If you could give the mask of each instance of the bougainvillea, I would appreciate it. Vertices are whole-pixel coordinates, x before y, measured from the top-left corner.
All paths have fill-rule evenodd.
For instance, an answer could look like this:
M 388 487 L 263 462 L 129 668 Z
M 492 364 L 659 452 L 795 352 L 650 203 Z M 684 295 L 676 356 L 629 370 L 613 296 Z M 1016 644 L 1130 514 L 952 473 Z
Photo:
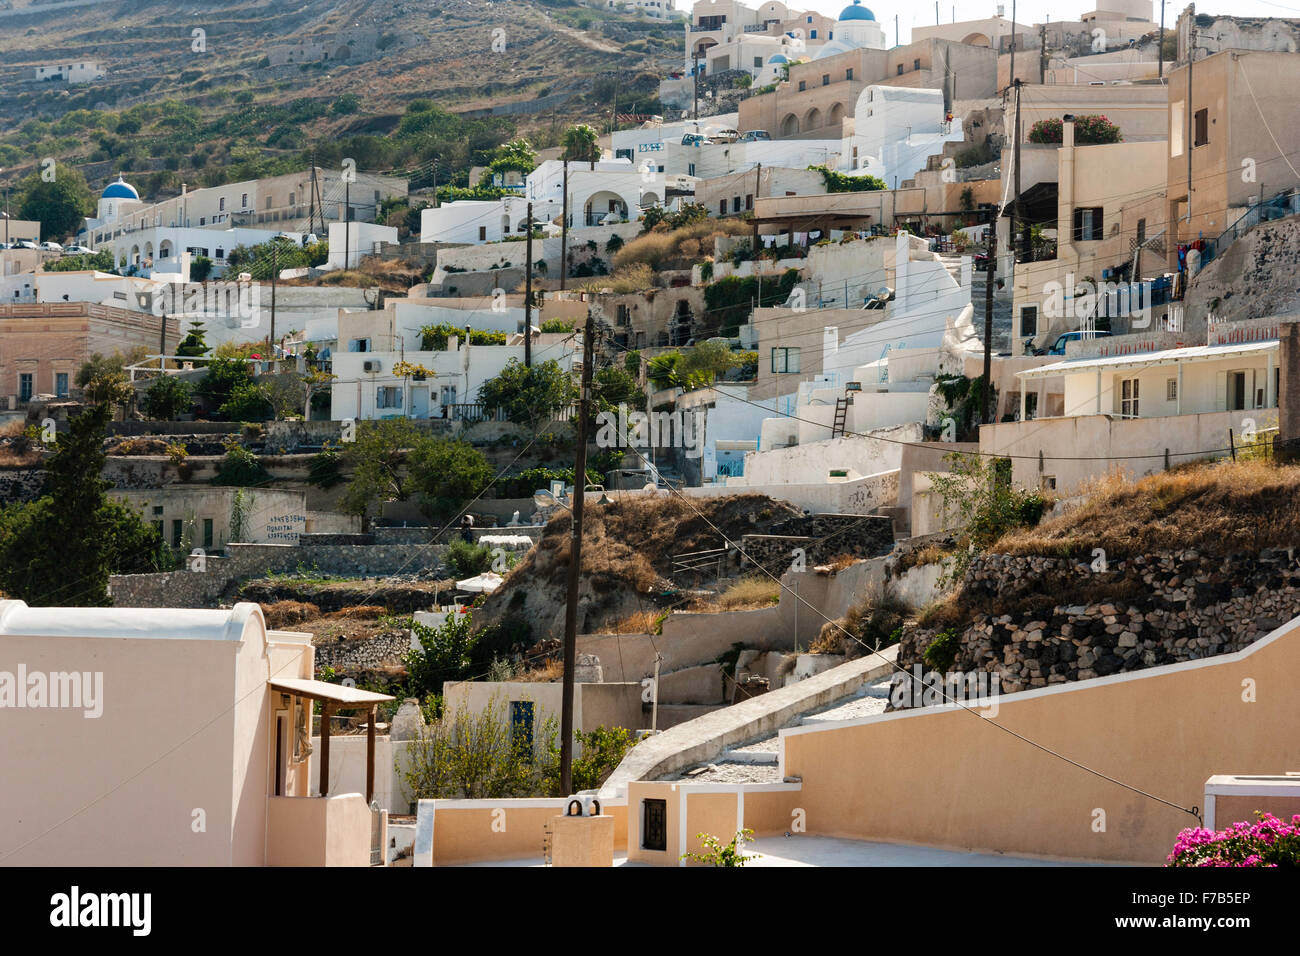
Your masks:
M 1075 145 L 1111 144 L 1120 142 L 1123 138 L 1118 127 L 1102 115 L 1081 115 L 1075 117 Z M 1049 118 L 1035 122 L 1031 127 L 1027 138 L 1030 143 L 1043 144 L 1061 144 L 1063 140 L 1063 120 L 1056 118 Z
M 1292 867 L 1300 865 L 1300 815 L 1295 815 L 1289 823 L 1267 813 L 1257 813 L 1258 819 L 1255 823 L 1237 822 L 1222 830 L 1214 831 L 1201 827 L 1187 828 L 1180 832 L 1175 846 L 1168 858 L 1168 865 L 1188 867 Z

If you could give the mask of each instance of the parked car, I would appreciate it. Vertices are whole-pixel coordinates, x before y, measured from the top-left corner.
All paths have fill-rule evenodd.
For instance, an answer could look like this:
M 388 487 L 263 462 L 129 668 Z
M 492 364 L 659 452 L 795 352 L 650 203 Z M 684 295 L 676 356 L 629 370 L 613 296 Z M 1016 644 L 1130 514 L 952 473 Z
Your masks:
M 62 249 L 63 255 L 94 255 L 94 250 L 79 244 L 75 244 Z
M 772 138 L 769 132 L 765 130 L 753 130 L 742 132 L 736 142 L 744 143 L 762 141 L 770 141 Z
M 34 242 L 27 240 L 19 240 L 11 245 L 14 248 L 18 248 L 34 250 L 39 250 L 40 247 Z
M 688 146 L 699 146 L 708 145 L 712 142 L 707 135 L 695 133 L 688 133 L 683 135 L 681 144 Z
M 45 241 L 40 244 L 40 249 L 44 251 L 58 252 L 62 252 L 63 248 L 61 244 L 51 241 Z
M 1084 340 L 1084 331 L 1076 330 L 1063 333 L 1058 337 L 1049 349 L 1035 352 L 1035 354 L 1043 355 L 1064 356 L 1066 352 L 1066 346 L 1068 342 Z M 1097 330 L 1092 332 L 1090 337 L 1109 337 L 1111 333 L 1105 330 Z

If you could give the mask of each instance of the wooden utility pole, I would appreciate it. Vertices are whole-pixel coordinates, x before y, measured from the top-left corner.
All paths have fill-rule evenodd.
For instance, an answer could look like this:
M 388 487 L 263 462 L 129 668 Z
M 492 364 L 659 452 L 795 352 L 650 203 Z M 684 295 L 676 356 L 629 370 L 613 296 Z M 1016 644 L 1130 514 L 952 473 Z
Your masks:
M 569 218 L 569 200 L 568 173 L 569 159 L 564 159 L 563 164 L 563 189 L 562 212 L 562 239 L 561 262 L 560 291 L 564 291 L 566 287 L 568 266 L 567 245 L 567 238 Z
M 693 94 L 694 98 L 693 115 L 696 125 L 695 131 L 698 135 L 699 105 L 699 54 L 697 51 L 694 55 L 693 86 Z
M 272 363 L 272 370 L 274 370 L 275 348 L 276 293 L 278 273 L 278 239 L 272 239 L 271 291 L 272 293 L 271 302 L 270 329 L 270 348 Z
M 991 383 L 991 342 L 993 331 L 993 291 L 995 278 L 997 245 L 996 234 L 996 221 L 991 226 L 989 235 L 986 280 L 984 319 L 984 334 L 982 423 L 992 423 Z
M 1015 79 L 1015 63 L 1016 41 L 1016 0 L 1013 0 L 1012 6 L 1011 37 L 1011 43 L 1009 67 L 1009 82 L 1013 83 Z
M 1165 15 L 1165 6 L 1166 0 L 1160 0 L 1161 4 L 1160 26 L 1158 46 L 1158 77 L 1163 80 L 1163 50 Z
M 570 504 L 571 524 L 565 626 L 561 729 L 561 794 L 568 797 L 573 791 L 572 767 L 574 727 L 574 696 L 576 661 L 576 631 L 581 567 L 582 525 L 585 495 L 589 406 L 591 400 L 595 329 L 594 313 L 589 308 L 583 338 L 583 358 L 577 429 L 577 447 L 574 477 L 574 492 Z
M 525 367 L 530 369 L 532 355 L 531 340 L 533 285 L 533 252 L 532 248 L 533 234 L 533 205 L 531 201 L 527 205 L 526 234 L 526 247 L 525 313 L 524 346 Z

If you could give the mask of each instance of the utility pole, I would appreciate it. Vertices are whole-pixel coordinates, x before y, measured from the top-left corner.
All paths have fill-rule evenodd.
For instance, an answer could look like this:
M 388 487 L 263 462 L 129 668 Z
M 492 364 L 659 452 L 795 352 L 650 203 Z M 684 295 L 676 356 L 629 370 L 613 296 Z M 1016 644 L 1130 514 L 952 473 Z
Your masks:
M 564 159 L 563 164 L 563 193 L 562 226 L 561 272 L 560 281 L 560 291 L 566 290 L 568 255 L 567 238 L 569 219 L 569 200 L 568 173 L 569 159 Z
M 699 54 L 697 51 L 694 55 L 693 84 L 693 91 L 694 99 L 693 114 L 696 125 L 696 131 L 698 134 L 698 127 L 699 113 L 698 109 L 699 103 Z
M 1185 148 L 1187 160 L 1187 221 L 1190 225 L 1192 218 L 1192 206 L 1191 202 L 1192 184 L 1192 157 L 1194 128 L 1192 103 L 1193 91 L 1192 79 L 1197 35 L 1195 16 L 1189 19 L 1189 53 L 1187 69 L 1186 113 L 1187 130 Z
M 533 284 L 533 252 L 532 248 L 533 234 L 533 205 L 531 201 L 527 205 L 526 236 L 526 266 L 524 352 L 526 368 L 531 368 L 532 349 L 531 344 Z
M 1011 40 L 1011 44 L 1009 68 L 1009 80 L 1014 83 L 1015 75 L 1016 28 L 1016 0 L 1013 0 L 1012 7 Z
M 1013 263 L 1015 262 L 1014 255 L 1019 243 L 1016 238 L 1016 228 L 1018 221 L 1025 235 L 1022 240 L 1027 238 L 1029 227 L 1021 208 L 1021 142 L 1022 138 L 1021 115 L 1021 80 L 1013 79 L 1015 97 L 1014 150 L 1014 171 L 1015 211 L 1010 222 L 1012 242 Z
M 996 228 L 992 228 L 989 234 L 986 281 L 984 323 L 984 336 L 982 418 L 982 423 L 992 423 L 991 395 L 991 342 L 993 331 L 993 291 L 996 269 Z
M 161 318 L 160 335 L 160 362 L 159 366 L 160 372 L 164 371 L 166 367 L 165 361 L 166 347 L 165 349 L 167 316 L 165 311 Z
M 274 371 L 275 347 L 276 292 L 276 287 L 278 275 L 278 240 L 272 239 L 271 293 L 270 347 L 272 362 L 272 368 Z
M 1046 32 L 1047 24 L 1040 25 L 1040 85 L 1045 84 L 1045 74 L 1048 60 L 1046 42 Z
M 595 328 L 594 313 L 589 308 L 583 339 L 582 383 L 578 409 L 577 444 L 571 514 L 570 551 L 567 584 L 567 600 L 565 624 L 561 730 L 561 792 L 566 796 L 572 793 L 573 782 L 572 773 L 574 716 L 574 695 L 576 660 L 576 634 L 582 542 L 582 525 L 585 495 L 587 448 L 588 414 L 591 399 Z
M 350 254 L 350 225 L 351 217 L 350 194 L 350 179 L 345 182 L 345 208 L 344 212 L 345 226 L 345 253 L 343 267 L 345 270 L 349 268 Z
M 439 203 L 437 190 L 438 188 L 438 159 L 435 157 L 433 161 L 432 174 L 433 178 L 434 208 L 439 208 Z
M 1160 26 L 1158 48 L 1158 77 L 1163 80 L 1163 50 L 1165 15 L 1165 4 L 1168 0 L 1160 0 L 1161 4 Z

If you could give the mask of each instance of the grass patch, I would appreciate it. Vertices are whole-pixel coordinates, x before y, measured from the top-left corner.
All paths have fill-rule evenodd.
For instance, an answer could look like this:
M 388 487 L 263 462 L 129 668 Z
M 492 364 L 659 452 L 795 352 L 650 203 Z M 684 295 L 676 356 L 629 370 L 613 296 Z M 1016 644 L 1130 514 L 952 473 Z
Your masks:
M 749 575 L 734 582 L 711 603 L 716 609 L 724 611 L 763 607 L 779 603 L 780 585 L 764 575 Z
M 1300 467 L 1252 461 L 1189 465 L 1133 481 L 1115 473 L 1091 484 L 1086 502 L 1066 514 L 1002 536 L 988 550 L 1004 554 L 1088 558 L 1096 547 L 1105 550 L 1108 560 L 1166 551 L 1191 549 L 1215 555 L 1257 551 L 1272 547 L 1290 547 L 1300 543 Z

